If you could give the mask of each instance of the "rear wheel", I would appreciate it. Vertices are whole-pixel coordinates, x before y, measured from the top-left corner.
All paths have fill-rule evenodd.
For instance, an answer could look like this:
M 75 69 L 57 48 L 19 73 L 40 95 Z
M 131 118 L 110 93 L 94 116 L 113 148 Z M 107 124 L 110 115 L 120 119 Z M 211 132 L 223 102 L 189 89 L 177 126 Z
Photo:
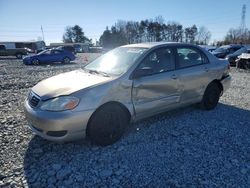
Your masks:
M 213 83 L 210 83 L 207 87 L 203 96 L 203 98 L 201 104 L 202 108 L 206 110 L 211 110 L 215 108 L 218 103 L 221 93 L 222 92 L 220 88 L 217 83 L 211 82 Z
M 32 62 L 33 65 L 39 65 L 39 60 L 37 59 L 33 59 Z
M 70 59 L 67 57 L 65 57 L 62 62 L 63 63 L 68 64 L 66 63 L 70 63 Z
M 92 143 L 98 145 L 104 146 L 112 144 L 119 140 L 123 134 L 128 124 L 129 120 L 129 119 L 125 111 L 118 105 L 109 105 L 109 104 L 102 107 L 93 114 L 93 116 L 90 121 L 87 130 L 87 134 L 91 142 Z

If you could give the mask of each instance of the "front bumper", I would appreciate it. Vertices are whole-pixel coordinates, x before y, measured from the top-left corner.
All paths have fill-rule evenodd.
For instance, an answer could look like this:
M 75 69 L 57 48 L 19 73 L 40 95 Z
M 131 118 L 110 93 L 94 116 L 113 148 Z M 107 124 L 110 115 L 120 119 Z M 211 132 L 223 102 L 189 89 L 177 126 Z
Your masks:
M 221 82 L 221 83 L 223 87 L 223 92 L 224 92 L 229 89 L 229 88 L 231 84 L 232 78 L 229 74 L 228 76 L 222 79 Z
M 85 138 L 86 134 L 86 129 L 88 121 L 93 112 L 92 110 L 88 110 L 79 112 L 71 111 L 55 112 L 43 111 L 36 108 L 32 108 L 26 99 L 24 107 L 25 115 L 30 127 L 34 133 L 46 139 L 51 141 L 62 142 L 71 141 L 80 139 Z
M 23 58 L 23 64 L 27 65 L 31 64 L 31 62 L 30 58 Z

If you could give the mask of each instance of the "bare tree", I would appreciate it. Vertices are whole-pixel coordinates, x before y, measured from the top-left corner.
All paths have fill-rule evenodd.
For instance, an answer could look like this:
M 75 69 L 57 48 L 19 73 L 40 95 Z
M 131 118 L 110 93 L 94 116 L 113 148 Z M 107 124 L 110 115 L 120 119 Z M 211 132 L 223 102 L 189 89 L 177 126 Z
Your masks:
M 211 38 L 211 33 L 206 27 L 202 26 L 200 27 L 199 27 L 196 38 L 196 40 L 198 44 L 207 45 L 209 42 Z

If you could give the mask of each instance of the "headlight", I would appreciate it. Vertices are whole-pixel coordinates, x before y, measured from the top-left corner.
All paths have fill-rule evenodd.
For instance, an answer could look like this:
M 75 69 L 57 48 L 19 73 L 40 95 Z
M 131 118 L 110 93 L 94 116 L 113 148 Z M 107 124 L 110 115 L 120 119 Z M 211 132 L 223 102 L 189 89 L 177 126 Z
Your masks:
M 60 111 L 71 110 L 75 108 L 79 103 L 79 99 L 75 97 L 69 96 L 62 96 L 44 102 L 40 107 L 41 110 L 54 111 Z

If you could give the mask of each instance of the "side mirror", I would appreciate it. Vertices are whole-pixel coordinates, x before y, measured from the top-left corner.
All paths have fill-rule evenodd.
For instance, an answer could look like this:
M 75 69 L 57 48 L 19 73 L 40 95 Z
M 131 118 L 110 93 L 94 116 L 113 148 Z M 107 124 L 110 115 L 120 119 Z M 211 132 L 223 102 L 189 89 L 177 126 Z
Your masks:
M 135 79 L 148 75 L 152 74 L 153 73 L 153 69 L 150 67 L 144 67 L 140 69 L 136 69 L 133 73 L 132 78 Z

